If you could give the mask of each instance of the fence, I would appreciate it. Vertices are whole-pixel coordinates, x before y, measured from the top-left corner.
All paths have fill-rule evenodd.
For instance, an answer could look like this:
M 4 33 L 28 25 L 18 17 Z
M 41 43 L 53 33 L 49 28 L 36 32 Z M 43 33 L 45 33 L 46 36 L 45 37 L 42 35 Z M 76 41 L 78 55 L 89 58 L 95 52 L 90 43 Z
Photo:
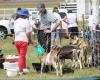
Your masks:
M 0 19 L 2 19 L 7 16 L 11 16 L 10 15 L 15 13 L 16 12 L 16 8 L 9 8 L 11 9 L 7 8 L 0 8 Z
M 93 34 L 93 39 L 94 37 L 93 44 L 93 49 L 92 53 L 93 57 L 93 66 L 97 66 L 100 67 L 100 30 L 96 30 L 96 34 Z
M 91 56 L 92 54 L 92 66 L 96 67 L 100 67 L 100 30 L 96 30 L 95 33 L 90 31 L 88 30 L 90 29 L 86 29 L 87 31 L 85 35 L 85 38 L 89 45 L 89 48 L 91 49 L 90 52 Z
M 62 9 L 72 10 L 73 13 L 77 13 L 77 3 L 66 3 L 68 4 L 64 3 L 60 3 L 59 8 Z
M 9 16 L 15 13 L 16 13 L 17 8 L 0 8 L 0 19 L 2 19 L 6 17 L 7 16 Z M 35 8 L 27 8 L 29 11 L 33 11 L 37 9 Z M 46 8 L 49 9 L 53 9 L 51 8 Z

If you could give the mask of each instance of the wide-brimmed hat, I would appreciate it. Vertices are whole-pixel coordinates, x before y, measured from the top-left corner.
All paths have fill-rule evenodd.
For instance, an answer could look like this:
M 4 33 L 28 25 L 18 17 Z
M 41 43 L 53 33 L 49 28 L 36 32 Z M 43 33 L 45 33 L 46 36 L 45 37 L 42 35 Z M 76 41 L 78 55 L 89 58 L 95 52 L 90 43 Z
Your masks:
M 20 10 L 16 13 L 20 16 L 30 16 L 31 15 L 28 10 L 29 9 L 24 8 L 20 8 L 22 9 Z
M 41 8 L 45 8 L 45 4 L 43 3 L 38 3 L 37 5 L 37 9 Z

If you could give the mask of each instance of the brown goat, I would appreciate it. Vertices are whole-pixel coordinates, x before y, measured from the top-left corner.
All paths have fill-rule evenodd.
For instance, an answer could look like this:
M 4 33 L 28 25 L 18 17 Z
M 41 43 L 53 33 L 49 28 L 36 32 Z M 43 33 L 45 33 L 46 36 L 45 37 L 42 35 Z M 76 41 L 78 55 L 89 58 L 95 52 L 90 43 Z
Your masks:
M 90 52 L 91 48 L 90 50 L 88 43 L 84 41 L 82 41 L 80 45 L 80 50 L 81 48 L 80 52 L 80 56 L 79 57 L 82 63 L 82 65 L 84 68 L 86 64 L 89 68 L 89 64 L 90 66 L 92 63 L 92 54 L 91 56 Z
M 42 72 L 44 65 L 49 65 L 50 68 L 51 64 L 55 69 L 56 70 L 56 74 L 57 76 L 60 75 L 62 76 L 62 72 L 63 68 L 62 70 L 64 60 L 66 59 L 70 59 L 74 61 L 74 60 L 78 62 L 80 66 L 80 70 L 82 68 L 81 63 L 81 61 L 79 59 L 78 54 L 80 50 L 75 48 L 74 46 L 64 46 L 61 48 L 56 48 L 51 50 L 50 53 L 46 54 L 48 53 L 44 53 L 42 57 L 40 58 L 41 64 L 41 75 L 42 73 Z
M 60 59 L 71 59 L 73 62 L 73 66 L 74 64 L 76 68 L 77 64 L 75 63 L 79 63 L 80 69 L 82 69 L 82 65 L 78 55 L 79 55 L 80 49 L 73 47 L 75 46 L 66 45 L 68 46 L 64 46 L 60 49 L 59 54 L 58 54 Z

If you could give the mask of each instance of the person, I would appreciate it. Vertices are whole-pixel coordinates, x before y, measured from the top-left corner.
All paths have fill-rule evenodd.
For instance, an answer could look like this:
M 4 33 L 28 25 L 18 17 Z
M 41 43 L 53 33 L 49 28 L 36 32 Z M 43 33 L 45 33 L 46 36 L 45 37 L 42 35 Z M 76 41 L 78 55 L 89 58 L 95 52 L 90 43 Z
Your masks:
M 68 30 L 70 41 L 70 43 L 72 43 L 72 39 L 75 39 L 73 38 L 78 37 L 79 30 L 78 29 L 77 24 L 78 24 L 76 15 L 73 14 L 71 9 L 70 11 L 69 9 L 67 17 Z
M 99 48 L 98 51 L 100 48 L 100 24 L 96 25 L 96 33 L 95 31 L 96 36 L 97 48 Z
M 14 35 L 14 21 L 20 17 L 17 15 L 18 10 L 19 12 L 21 9 L 22 8 L 17 8 L 17 12 L 16 13 L 12 15 L 9 23 L 12 35 L 13 33 Z
M 60 24 L 60 20 L 59 22 L 56 17 L 54 17 L 53 13 L 46 10 L 45 5 L 44 3 L 38 3 L 37 6 L 38 11 L 39 9 L 39 14 L 35 22 L 35 24 L 38 28 L 38 34 L 37 35 L 39 44 L 44 48 L 47 53 L 49 53 L 51 49 L 51 33 L 48 33 L 51 27 L 51 23 L 55 23 L 55 27 L 56 27 Z M 53 30 L 56 28 L 51 29 Z
M 55 29 L 55 30 L 51 32 L 51 48 L 55 46 L 61 47 L 61 39 L 60 41 L 61 37 L 60 31 L 62 27 L 62 25 L 61 25 L 59 26 Z M 57 7 L 54 7 L 53 9 L 53 13 L 56 18 L 61 21 L 61 16 L 59 15 L 59 11 Z M 54 22 L 51 26 L 51 31 L 54 26 L 55 28 L 55 26 Z
M 19 55 L 18 63 L 19 69 L 19 74 L 22 75 L 25 69 L 27 71 L 25 68 L 26 68 L 26 55 L 29 42 L 30 43 L 32 43 L 32 39 L 31 35 L 32 29 L 32 25 L 31 27 L 28 19 L 30 15 L 28 10 L 26 8 L 22 8 L 21 10 L 17 12 L 17 14 L 19 17 L 19 18 L 15 20 L 14 25 L 14 39 L 15 45 Z
M 20 8 L 21 7 L 17 8 L 17 12 L 18 12 L 22 9 Z M 18 20 L 19 16 L 16 12 L 16 20 L 17 18 Z
M 93 44 L 94 37 L 93 39 L 94 30 L 95 26 L 93 20 L 93 13 L 91 9 L 91 12 L 89 16 L 88 22 L 88 26 L 86 32 L 87 30 L 87 38 L 89 46 L 92 48 Z
M 11 31 L 11 33 L 14 34 L 14 22 L 16 19 L 16 15 L 14 13 L 11 17 L 10 22 L 9 20 L 9 24 Z

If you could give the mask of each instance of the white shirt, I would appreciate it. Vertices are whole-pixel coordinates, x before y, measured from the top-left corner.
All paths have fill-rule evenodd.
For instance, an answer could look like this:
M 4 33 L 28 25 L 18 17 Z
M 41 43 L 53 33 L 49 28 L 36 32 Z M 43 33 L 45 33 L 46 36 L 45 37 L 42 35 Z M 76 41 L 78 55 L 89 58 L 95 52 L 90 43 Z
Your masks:
M 67 15 L 68 28 L 72 27 L 76 27 L 77 26 L 76 19 L 77 18 L 76 15 L 75 15 L 71 13 Z
M 61 21 L 61 17 L 57 12 L 53 12 L 53 14 L 56 18 L 57 19 Z M 52 31 L 53 27 L 55 27 L 55 23 L 52 23 L 51 25 L 51 29 Z M 57 29 L 61 29 L 61 26 L 58 26 Z
M 18 18 L 14 23 L 14 27 L 15 37 L 15 41 L 21 41 L 28 42 L 28 39 L 26 34 L 29 32 L 32 32 L 32 27 L 29 22 L 28 19 L 26 19 Z
M 96 24 L 95 26 L 93 15 L 89 15 L 89 21 L 88 19 L 89 24 L 88 24 L 91 31 L 94 30 L 95 30 L 95 28 Z
M 53 12 L 53 13 L 56 18 L 57 19 L 61 20 L 61 18 L 60 14 L 56 13 L 58 12 Z

